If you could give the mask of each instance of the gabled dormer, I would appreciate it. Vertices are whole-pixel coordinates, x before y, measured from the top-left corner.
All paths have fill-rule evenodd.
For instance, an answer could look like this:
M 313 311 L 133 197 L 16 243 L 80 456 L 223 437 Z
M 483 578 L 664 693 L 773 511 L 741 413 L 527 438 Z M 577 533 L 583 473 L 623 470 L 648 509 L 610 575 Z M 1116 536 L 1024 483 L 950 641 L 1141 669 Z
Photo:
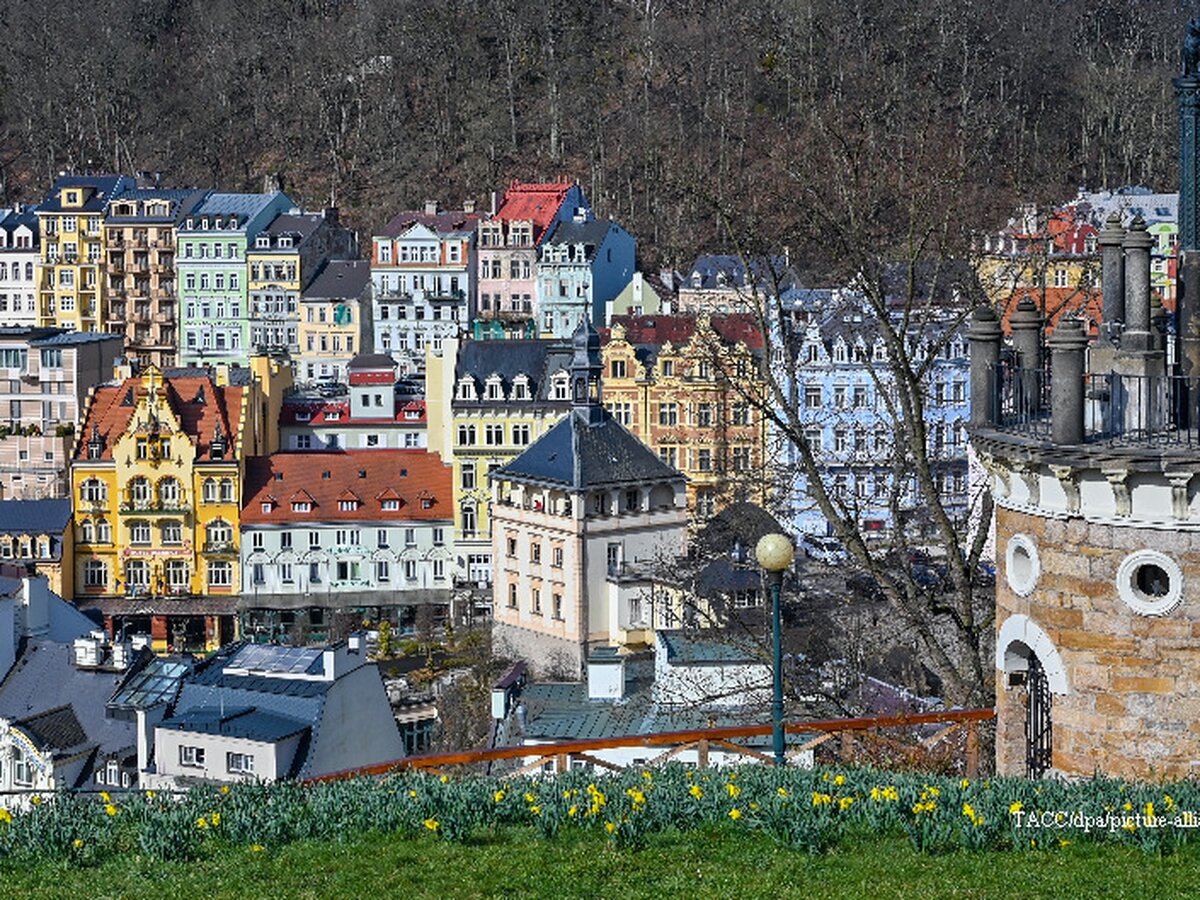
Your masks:
M 404 502 L 400 494 L 389 487 L 380 492 L 376 497 L 382 511 L 399 511 Z
M 81 209 L 94 192 L 94 188 L 81 185 L 62 186 L 59 195 L 59 203 L 65 209 Z
M 465 375 L 457 382 L 455 394 L 455 399 L 464 402 L 476 402 L 478 397 L 475 379 L 469 375 Z

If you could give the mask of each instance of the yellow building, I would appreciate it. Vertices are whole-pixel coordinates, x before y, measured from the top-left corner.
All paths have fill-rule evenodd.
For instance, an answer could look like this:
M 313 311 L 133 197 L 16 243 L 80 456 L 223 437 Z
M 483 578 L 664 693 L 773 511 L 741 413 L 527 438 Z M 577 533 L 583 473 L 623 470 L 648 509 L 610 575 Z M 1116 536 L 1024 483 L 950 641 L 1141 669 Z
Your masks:
M 103 223 L 108 204 L 114 194 L 134 188 L 134 179 L 125 176 L 107 175 L 103 176 L 65 176 L 56 180 L 47 196 L 36 212 L 41 233 L 41 260 L 38 291 L 38 317 L 40 325 L 59 326 L 78 331 L 105 331 L 107 316 L 104 276 Z
M 373 344 L 371 313 L 371 293 L 370 262 L 363 260 L 331 260 L 301 295 L 299 329 L 299 349 L 295 356 L 296 379 L 299 383 L 308 384 L 330 380 L 347 382 L 349 362 L 360 352 L 370 352 Z
M 237 630 L 239 524 L 246 459 L 277 450 L 277 422 L 283 391 L 291 385 L 290 369 L 264 357 L 253 357 L 249 369 L 219 367 L 211 375 L 146 367 L 140 375 L 97 388 L 89 398 L 83 428 L 74 448 L 71 475 L 75 545 L 75 600 L 82 609 L 97 608 L 111 633 L 150 633 L 156 652 L 211 650 L 235 638 Z
M 614 417 L 654 450 L 664 462 L 679 469 L 687 478 L 687 505 L 693 523 L 706 520 L 732 501 L 766 502 L 768 491 L 766 421 L 757 408 L 767 386 L 762 372 L 763 338 L 753 314 L 706 315 L 697 316 L 615 316 L 609 337 L 603 348 L 605 404 Z
M 527 446 L 556 424 L 570 408 L 570 384 L 571 344 L 563 341 L 537 340 L 475 340 L 463 342 L 443 340 L 441 350 L 426 350 L 426 408 L 428 420 L 428 448 L 453 463 L 456 567 L 459 576 L 477 584 L 493 582 L 492 542 L 487 475 L 519 455 Z
M 73 590 L 73 531 L 71 527 L 71 503 L 69 499 L 47 499 L 0 500 L 0 572 L 7 564 L 12 567 L 7 574 L 33 565 L 38 573 L 47 577 L 50 590 L 64 598 L 71 598 Z

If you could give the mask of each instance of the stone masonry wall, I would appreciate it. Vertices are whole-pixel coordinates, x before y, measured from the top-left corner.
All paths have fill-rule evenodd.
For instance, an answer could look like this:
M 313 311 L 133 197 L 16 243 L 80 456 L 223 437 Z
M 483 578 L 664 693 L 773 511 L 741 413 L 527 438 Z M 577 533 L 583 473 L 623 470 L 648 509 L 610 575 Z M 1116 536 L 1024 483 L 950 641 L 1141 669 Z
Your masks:
M 497 620 L 493 625 L 493 643 L 497 653 L 508 658 L 525 660 L 534 674 L 539 677 L 554 676 L 574 680 L 579 678 L 583 670 L 583 660 L 579 641 L 565 639 Z
M 1054 643 L 1065 667 L 1070 692 L 1052 697 L 1053 769 L 1067 775 L 1090 776 L 1096 769 L 1110 775 L 1143 778 L 1200 775 L 1200 532 L 1088 523 L 1081 518 L 1051 519 L 1001 508 L 997 509 L 997 630 L 1012 614 L 1027 614 Z M 1116 580 L 1118 567 L 1129 553 L 1145 549 L 1157 550 L 1174 560 L 1183 571 L 1182 602 L 1164 617 L 1137 614 L 1120 597 Z M 997 766 L 1000 774 L 1025 774 L 1025 687 L 1009 688 L 997 674 Z M 1028 597 L 1019 597 L 1007 583 L 1004 552 L 1013 533 L 1023 533 L 1035 543 L 1042 572 Z

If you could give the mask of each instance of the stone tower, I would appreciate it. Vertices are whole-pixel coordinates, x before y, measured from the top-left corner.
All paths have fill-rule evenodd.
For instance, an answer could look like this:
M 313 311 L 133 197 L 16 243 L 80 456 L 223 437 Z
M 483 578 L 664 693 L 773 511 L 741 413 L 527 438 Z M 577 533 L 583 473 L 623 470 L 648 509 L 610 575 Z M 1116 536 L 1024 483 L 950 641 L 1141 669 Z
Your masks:
M 1012 347 L 1004 349 L 1000 325 L 991 309 L 977 310 L 971 326 L 972 439 L 989 474 L 996 506 L 997 768 L 1002 774 L 1161 776 L 1200 775 L 1200 446 L 1196 382 L 1200 369 L 1188 364 L 1188 324 L 1196 321 L 1200 263 L 1184 232 L 1177 359 L 1169 358 L 1163 318 L 1152 316 L 1149 276 L 1150 239 L 1140 218 L 1126 225 L 1111 217 L 1101 235 L 1105 323 L 1094 338 L 1079 319 L 1063 319 L 1046 342 L 1042 318 L 1032 303 L 1023 304 L 1012 318 Z M 1193 219 L 1198 142 L 1195 71 L 1186 67 L 1179 88 L 1184 186 Z

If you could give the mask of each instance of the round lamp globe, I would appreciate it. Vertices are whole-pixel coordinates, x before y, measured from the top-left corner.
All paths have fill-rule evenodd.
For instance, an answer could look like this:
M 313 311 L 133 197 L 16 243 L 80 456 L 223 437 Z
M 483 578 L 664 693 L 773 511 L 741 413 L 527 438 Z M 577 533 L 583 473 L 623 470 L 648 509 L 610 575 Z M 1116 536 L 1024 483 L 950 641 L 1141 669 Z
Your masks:
M 794 552 L 793 544 L 785 535 L 776 533 L 763 536 L 757 543 L 755 553 L 759 565 L 765 570 L 771 572 L 781 572 L 787 569 L 793 560 Z

